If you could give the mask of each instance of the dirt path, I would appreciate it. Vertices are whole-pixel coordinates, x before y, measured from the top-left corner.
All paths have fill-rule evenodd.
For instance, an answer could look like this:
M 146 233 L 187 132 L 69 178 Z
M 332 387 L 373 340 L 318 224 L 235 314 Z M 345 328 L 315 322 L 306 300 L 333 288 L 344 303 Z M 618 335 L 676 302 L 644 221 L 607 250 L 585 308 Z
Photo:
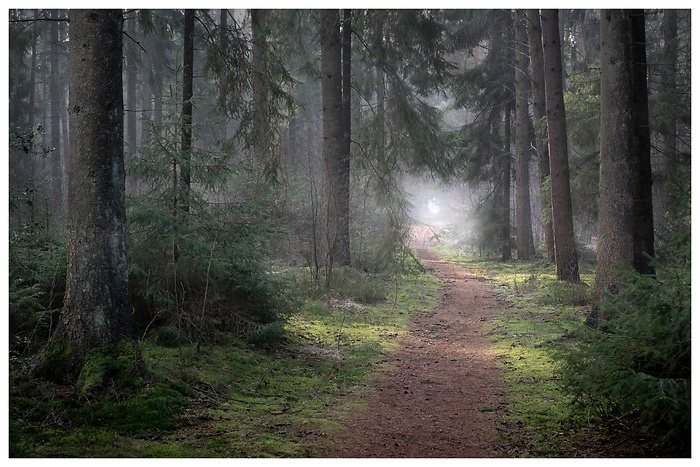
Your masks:
M 409 325 L 409 334 L 402 340 L 400 349 L 390 356 L 397 367 L 373 380 L 366 398 L 368 409 L 340 422 L 348 428 L 334 435 L 333 446 L 326 457 L 415 458 L 483 458 L 504 456 L 498 447 L 496 428 L 497 410 L 504 401 L 499 386 L 499 372 L 488 338 L 482 330 L 484 323 L 494 316 L 499 305 L 487 287 L 462 268 L 440 261 L 434 253 L 424 249 L 418 251 L 423 261 L 435 270 L 436 276 L 445 281 L 442 303 L 434 310 L 415 316 Z

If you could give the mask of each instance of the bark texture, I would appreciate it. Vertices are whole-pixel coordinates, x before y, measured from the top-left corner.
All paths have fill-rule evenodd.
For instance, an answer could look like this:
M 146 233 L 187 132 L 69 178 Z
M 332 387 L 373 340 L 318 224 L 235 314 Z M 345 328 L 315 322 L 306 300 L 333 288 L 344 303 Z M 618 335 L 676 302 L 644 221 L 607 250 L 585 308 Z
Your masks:
M 614 271 L 617 266 L 632 267 L 634 256 L 633 240 L 634 236 L 632 182 L 632 57 L 630 15 L 626 10 L 601 10 L 601 107 L 599 203 L 598 247 L 597 254 L 595 297 L 599 300 L 606 289 L 614 293 L 618 287 Z
M 652 195 L 653 180 L 652 176 L 647 74 L 646 41 L 644 9 L 630 11 L 632 54 L 632 103 L 633 133 L 632 137 L 633 171 L 634 225 L 634 266 L 637 271 L 643 274 L 653 274 L 654 270 L 649 261 L 655 256 L 654 239 L 654 225 Z
M 539 9 L 527 9 L 527 28 L 529 45 L 532 91 L 533 115 L 535 123 L 535 128 L 541 199 L 543 207 L 543 227 L 548 261 L 555 262 L 552 220 L 551 195 L 547 181 L 550 175 L 549 156 L 547 141 L 547 132 L 545 123 L 546 113 L 545 87 L 544 80 L 544 67 L 541 28 Z
M 515 74 L 516 136 L 516 225 L 516 242 L 518 258 L 523 260 L 532 259 L 535 255 L 535 248 L 533 236 L 531 217 L 530 186 L 530 173 L 529 166 L 531 156 L 529 130 L 530 119 L 529 108 L 530 78 L 528 72 L 529 59 L 528 54 L 528 40 L 524 15 L 516 10 L 515 17 L 515 28 L 516 32 L 515 43 L 515 59 L 516 65 Z
M 321 37 L 321 51 L 323 138 L 324 142 L 323 151 L 325 183 L 326 213 L 327 266 L 332 270 L 333 265 L 350 265 L 349 236 L 349 199 L 349 191 L 345 191 L 344 180 L 345 161 L 344 156 L 344 142 L 341 55 L 340 22 L 339 10 L 321 10 L 320 15 Z
M 579 282 L 579 268 L 573 226 L 568 157 L 568 145 L 563 95 L 561 49 L 557 10 L 541 10 L 541 18 L 545 75 L 546 110 L 549 147 L 552 214 L 557 280 Z
M 128 275 L 126 257 L 126 224 L 124 190 L 125 178 L 123 150 L 122 43 L 122 10 L 70 10 L 71 35 L 70 48 L 70 158 L 67 230 L 67 282 L 64 306 L 57 329 L 52 337 L 46 354 L 60 355 L 60 359 L 46 359 L 44 373 L 54 379 L 68 381 L 77 376 L 83 359 L 89 350 L 132 338 L 132 318 L 128 290 Z

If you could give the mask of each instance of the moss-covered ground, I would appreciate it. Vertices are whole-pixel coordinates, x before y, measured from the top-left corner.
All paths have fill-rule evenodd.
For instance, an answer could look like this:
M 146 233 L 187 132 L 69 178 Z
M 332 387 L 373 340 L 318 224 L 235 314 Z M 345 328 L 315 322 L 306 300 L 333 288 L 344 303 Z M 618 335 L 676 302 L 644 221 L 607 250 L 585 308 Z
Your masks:
M 217 344 L 165 346 L 152 338 L 139 343 L 148 374 L 139 384 L 123 382 L 88 393 L 23 377 L 12 377 L 10 400 L 10 457 L 314 457 L 318 446 L 331 441 L 337 417 L 361 404 L 361 394 L 370 375 L 387 364 L 385 357 L 403 333 L 412 314 L 431 309 L 438 303 L 439 281 L 428 274 L 396 277 L 365 277 L 353 284 L 360 294 L 314 294 L 288 322 L 284 341 L 264 346 L 252 346 L 222 334 Z

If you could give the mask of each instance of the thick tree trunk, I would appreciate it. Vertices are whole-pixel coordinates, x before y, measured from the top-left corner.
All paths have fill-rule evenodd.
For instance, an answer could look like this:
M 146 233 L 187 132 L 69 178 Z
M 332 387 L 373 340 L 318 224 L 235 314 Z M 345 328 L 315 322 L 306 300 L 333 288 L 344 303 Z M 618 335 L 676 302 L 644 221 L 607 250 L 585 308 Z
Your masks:
M 634 209 L 634 266 L 637 271 L 643 274 L 654 274 L 654 269 L 650 263 L 650 258 L 654 258 L 654 228 L 652 194 L 652 183 L 651 150 L 648 97 L 645 21 L 644 9 L 631 11 L 632 73 L 632 120 L 633 187 Z
M 516 10 L 515 17 L 515 28 L 516 32 L 515 43 L 516 65 L 515 74 L 516 136 L 516 240 L 518 259 L 532 259 L 535 254 L 535 248 L 532 230 L 530 195 L 530 175 L 529 166 L 531 154 L 530 148 L 529 127 L 530 120 L 528 103 L 530 87 L 530 78 L 528 72 L 528 41 L 524 15 Z
M 604 289 L 615 293 L 619 287 L 615 273 L 615 267 L 632 267 L 634 259 L 634 213 L 632 179 L 632 128 L 633 124 L 632 62 L 631 29 L 629 12 L 624 10 L 601 10 L 601 107 L 599 205 L 598 245 L 596 267 L 595 300 L 601 299 Z M 589 323 L 598 322 L 596 307 L 589 317 Z
M 325 181 L 327 266 L 330 272 L 334 264 L 343 265 L 350 265 L 349 242 L 349 234 L 342 219 L 344 206 L 342 180 L 344 150 L 341 59 L 340 18 L 338 10 L 321 10 L 320 15 L 321 39 L 321 53 L 323 136 L 324 141 L 323 152 Z
M 547 257 L 550 262 L 555 262 L 554 247 L 554 240 L 552 222 L 551 193 L 547 181 L 550 175 L 549 158 L 545 120 L 546 116 L 543 51 L 539 10 L 530 8 L 527 12 L 527 27 L 529 43 L 532 76 L 533 104 L 533 115 L 535 123 L 536 140 L 540 186 L 540 192 L 543 208 L 543 224 Z
M 550 175 L 553 231 L 554 235 L 556 268 L 558 280 L 579 282 L 579 267 L 573 227 L 568 158 L 568 147 L 562 83 L 562 67 L 560 38 L 558 29 L 558 10 L 541 10 L 541 17 L 545 79 L 546 109 L 550 163 Z
M 66 382 L 74 380 L 81 368 L 83 360 L 89 350 L 132 338 L 132 318 L 128 291 L 126 253 L 126 223 L 124 191 L 122 61 L 122 12 L 118 10 L 71 10 L 70 73 L 70 127 L 71 135 L 67 233 L 67 282 L 64 306 L 57 329 L 51 338 L 48 349 L 40 358 L 37 370 L 51 379 Z

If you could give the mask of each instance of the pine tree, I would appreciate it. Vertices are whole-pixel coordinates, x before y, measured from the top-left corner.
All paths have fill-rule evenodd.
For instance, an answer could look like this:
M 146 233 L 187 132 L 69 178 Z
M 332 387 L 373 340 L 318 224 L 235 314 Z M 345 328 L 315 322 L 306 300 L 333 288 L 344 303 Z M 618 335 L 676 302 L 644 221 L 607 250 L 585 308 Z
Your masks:
M 346 167 L 343 140 L 343 114 L 341 61 L 340 16 L 338 10 L 321 10 L 320 15 L 321 39 L 321 65 L 323 108 L 324 165 L 325 177 L 327 269 L 331 272 L 334 264 L 342 266 L 350 265 L 349 236 L 346 211 L 350 201 L 345 198 L 350 195 L 344 185 Z
M 550 175 L 549 158 L 545 120 L 546 116 L 546 108 L 544 74 L 544 68 L 541 26 L 539 10 L 535 9 L 527 9 L 527 27 L 530 57 L 530 64 L 532 72 L 533 108 L 533 116 L 535 123 L 536 142 L 540 187 L 540 195 L 543 207 L 543 217 L 545 244 L 548 261 L 555 262 L 554 250 L 554 239 L 552 227 L 551 196 L 547 181 Z
M 535 248 L 532 229 L 530 198 L 530 172 L 529 168 L 531 152 L 531 147 L 529 130 L 530 124 L 529 104 L 530 80 L 528 69 L 529 62 L 528 57 L 529 49 L 524 12 L 516 11 L 514 15 L 515 27 L 515 76 L 516 136 L 516 240 L 518 259 L 532 259 L 535 254 Z
M 615 267 L 632 268 L 634 260 L 634 211 L 632 167 L 632 150 L 633 112 L 631 21 L 629 12 L 625 10 L 601 10 L 601 154 L 600 169 L 598 245 L 596 267 L 595 299 L 600 301 L 605 290 L 615 294 L 618 290 L 620 278 L 616 276 Z M 588 319 L 589 323 L 595 324 L 600 317 L 595 306 Z
M 547 126 L 549 146 L 552 213 L 557 280 L 578 282 L 580 278 L 573 226 L 568 157 L 568 148 L 562 84 L 562 71 L 561 50 L 557 10 L 541 10 L 541 18 L 544 58 Z
M 48 347 L 37 362 L 34 370 L 52 380 L 72 383 L 76 378 L 89 351 L 131 340 L 133 335 L 126 255 L 126 219 L 124 189 L 125 177 L 123 151 L 122 14 L 121 10 L 71 10 L 70 97 L 71 160 L 69 178 L 67 240 L 68 249 L 66 294 L 62 315 Z

